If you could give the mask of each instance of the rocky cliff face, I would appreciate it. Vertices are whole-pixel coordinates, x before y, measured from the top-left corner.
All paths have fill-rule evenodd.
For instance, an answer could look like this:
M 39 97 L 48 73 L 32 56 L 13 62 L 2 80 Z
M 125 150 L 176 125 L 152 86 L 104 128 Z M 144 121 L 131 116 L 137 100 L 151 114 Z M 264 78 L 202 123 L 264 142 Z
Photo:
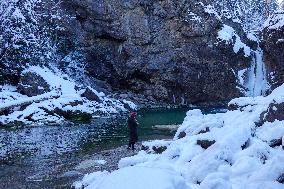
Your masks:
M 136 94 L 142 94 L 149 100 L 181 104 L 191 103 L 195 104 L 210 103 L 217 104 L 241 95 L 237 88 L 238 82 L 235 73 L 239 70 L 249 67 L 250 57 L 244 57 L 244 51 L 233 52 L 233 44 L 223 42 L 218 39 L 218 32 L 222 27 L 224 23 L 212 7 L 197 1 L 190 1 L 170 0 L 166 1 L 150 0 L 134 0 L 84 1 L 74 0 L 70 1 L 63 1 L 62 7 L 71 15 L 76 18 L 67 26 L 76 40 L 76 47 L 83 53 L 86 60 L 86 69 L 89 76 L 108 82 L 114 90 L 121 91 L 126 90 Z M 242 41 L 249 42 L 239 25 L 230 21 L 224 21 L 229 24 L 234 25 Z
M 263 45 L 265 62 L 268 68 L 269 74 L 269 80 L 271 85 L 271 89 L 273 89 L 279 86 L 284 83 L 284 55 L 283 51 L 284 47 L 284 11 L 278 11 L 267 20 L 263 32 Z
M 108 94 L 116 94 L 122 98 L 127 98 L 135 102 L 147 104 L 151 101 L 155 104 L 160 102 L 176 104 L 221 104 L 235 97 L 241 96 L 245 91 L 246 70 L 250 67 L 252 49 L 256 49 L 256 44 L 249 40 L 242 29 L 241 25 L 221 16 L 209 5 L 212 1 L 172 0 L 98 0 L 94 1 L 84 0 L 64 0 L 59 4 L 55 1 L 43 1 L 32 4 L 33 0 L 25 0 L 20 4 L 10 1 L 0 4 L 0 8 L 11 7 L 10 13 L 3 17 L 4 22 L 0 25 L 0 40 L 2 38 L 0 50 L 0 84 L 7 82 L 18 85 L 21 79 L 20 75 L 23 68 L 29 64 L 36 65 L 54 66 L 59 68 L 77 81 L 87 86 L 91 86 Z M 22 32 L 21 40 L 11 41 Z M 34 5 L 27 10 L 26 2 Z M 36 36 L 37 42 L 29 37 Z M 17 10 L 20 14 L 12 14 Z

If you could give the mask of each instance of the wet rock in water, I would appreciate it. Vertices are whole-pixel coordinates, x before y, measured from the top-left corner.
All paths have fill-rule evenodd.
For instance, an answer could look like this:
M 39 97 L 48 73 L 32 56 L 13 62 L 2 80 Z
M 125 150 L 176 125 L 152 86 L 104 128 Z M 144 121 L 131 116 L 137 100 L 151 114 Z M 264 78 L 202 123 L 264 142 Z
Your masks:
M 282 144 L 282 138 L 278 139 L 274 139 L 270 141 L 269 146 L 271 147 L 275 147 L 283 145 Z
M 77 171 L 70 171 L 66 172 L 59 177 L 63 177 L 61 178 L 65 177 L 77 177 L 83 175 L 81 172 Z
M 86 160 L 82 162 L 74 168 L 76 169 L 74 170 L 81 170 L 91 168 L 97 166 L 103 165 L 107 163 L 107 161 L 103 160 L 89 159 L 87 160 Z
M 102 101 L 101 99 L 95 91 L 89 87 L 87 87 L 85 91 L 85 92 L 80 96 L 85 97 L 89 100 L 91 101 L 102 102 Z
M 5 125 L 1 125 L 4 127 L 8 127 L 6 128 L 13 127 L 20 127 L 25 125 L 25 123 L 21 121 L 14 121 L 6 124 L 5 122 Z
M 207 140 L 197 140 L 197 145 L 200 145 L 202 148 L 207 149 L 208 148 L 216 142 L 214 139 L 213 141 Z
M 55 113 L 61 116 L 62 116 L 66 119 L 73 122 L 84 122 L 82 123 L 90 122 L 92 118 L 92 114 L 90 113 L 78 111 L 73 111 L 69 110 L 67 111 L 57 108 L 54 110 L 54 114 Z
M 167 148 L 166 146 L 158 146 L 160 147 L 153 146 L 152 149 L 155 153 L 160 154 L 164 152 Z
M 187 134 L 183 131 L 179 133 L 178 138 L 179 139 L 184 138 L 186 135 Z
M 24 73 L 20 78 L 20 81 L 17 87 L 17 91 L 22 94 L 26 95 L 30 97 L 43 94 L 47 92 L 50 92 L 50 87 L 48 83 L 40 76 L 35 73 L 31 72 L 26 72 L 28 73 Z

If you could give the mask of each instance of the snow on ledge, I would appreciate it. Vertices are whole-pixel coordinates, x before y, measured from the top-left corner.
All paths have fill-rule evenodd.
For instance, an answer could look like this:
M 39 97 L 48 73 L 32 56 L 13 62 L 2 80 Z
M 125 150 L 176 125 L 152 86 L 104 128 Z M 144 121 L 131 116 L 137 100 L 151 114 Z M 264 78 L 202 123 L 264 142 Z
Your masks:
M 243 49 L 245 56 L 248 57 L 251 55 L 251 48 L 246 45 L 246 44 L 241 41 L 241 39 L 234 29 L 232 27 L 225 24 L 224 24 L 222 28 L 218 33 L 218 35 L 217 39 L 222 40 L 220 41 L 225 41 L 226 44 L 233 44 L 233 49 L 235 53 L 237 53 L 242 49 Z

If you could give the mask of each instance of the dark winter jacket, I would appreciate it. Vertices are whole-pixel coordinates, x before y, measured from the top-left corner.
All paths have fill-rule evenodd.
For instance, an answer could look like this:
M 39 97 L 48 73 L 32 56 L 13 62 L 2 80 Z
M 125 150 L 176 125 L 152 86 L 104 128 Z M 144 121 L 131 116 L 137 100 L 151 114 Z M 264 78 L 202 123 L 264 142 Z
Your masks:
M 129 118 L 128 121 L 128 125 L 130 136 L 129 142 L 132 143 L 134 143 L 138 141 L 137 127 L 137 123 L 135 119 Z

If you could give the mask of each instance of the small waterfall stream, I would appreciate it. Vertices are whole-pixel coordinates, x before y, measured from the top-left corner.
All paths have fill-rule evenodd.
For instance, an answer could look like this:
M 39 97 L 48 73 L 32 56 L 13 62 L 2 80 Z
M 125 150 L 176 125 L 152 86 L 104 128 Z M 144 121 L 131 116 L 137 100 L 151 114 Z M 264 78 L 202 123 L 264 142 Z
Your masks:
M 251 66 L 248 71 L 248 79 L 246 87 L 247 87 L 248 91 L 246 96 L 250 96 L 254 97 L 258 96 L 265 95 L 266 90 L 268 85 L 267 82 L 266 70 L 265 65 L 263 61 L 263 52 L 261 48 L 259 46 L 257 50 L 252 52 L 253 54 L 252 53 L 253 59 L 252 57 L 252 62 Z

